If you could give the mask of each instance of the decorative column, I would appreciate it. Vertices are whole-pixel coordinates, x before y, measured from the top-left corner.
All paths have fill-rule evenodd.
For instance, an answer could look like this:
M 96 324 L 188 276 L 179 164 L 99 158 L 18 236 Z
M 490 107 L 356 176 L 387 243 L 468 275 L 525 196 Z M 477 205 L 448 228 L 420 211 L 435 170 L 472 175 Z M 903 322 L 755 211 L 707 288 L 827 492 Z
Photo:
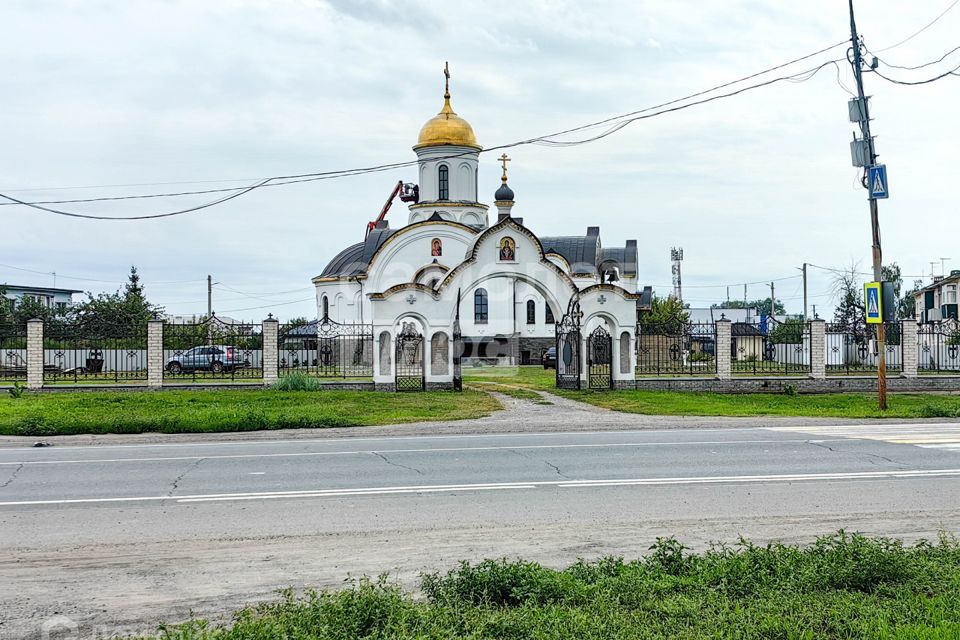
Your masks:
M 810 321 L 810 364 L 811 378 L 816 379 L 826 379 L 826 322 L 821 319 L 815 319 Z
M 729 380 L 731 377 L 731 354 L 732 332 L 732 324 L 730 319 L 722 318 L 715 323 L 716 338 L 715 349 L 715 353 L 717 372 L 717 378 L 721 380 Z
M 902 354 L 902 376 L 908 378 L 914 378 L 918 376 L 918 342 L 917 323 L 915 319 L 905 319 L 901 321 L 901 337 L 900 335 Z
M 265 386 L 269 386 L 279 381 L 278 368 L 278 321 L 269 314 L 267 319 L 263 321 L 262 342 L 262 361 L 263 381 Z
M 163 353 L 163 343 L 164 321 L 156 319 L 148 321 L 147 328 L 147 383 L 149 388 L 158 389 L 163 386 L 163 370 L 164 366 Z
M 32 319 L 27 322 L 27 352 L 26 356 L 27 366 L 27 388 L 33 390 L 40 390 L 43 386 L 43 368 L 44 360 L 43 337 L 43 321 L 39 319 Z

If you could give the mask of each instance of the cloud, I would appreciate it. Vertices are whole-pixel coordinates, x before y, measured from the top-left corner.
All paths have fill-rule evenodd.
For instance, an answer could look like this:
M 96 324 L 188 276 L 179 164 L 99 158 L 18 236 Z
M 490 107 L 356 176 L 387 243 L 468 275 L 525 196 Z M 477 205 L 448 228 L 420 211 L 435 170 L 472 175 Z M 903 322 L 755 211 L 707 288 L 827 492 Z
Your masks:
M 826 0 L 789 4 L 769 0 L 554 2 L 448 2 L 212 0 L 208 2 L 62 2 L 25 0 L 0 4 L 0 59 L 5 67 L 3 188 L 31 198 L 65 198 L 232 186 L 249 179 L 410 160 L 418 129 L 441 107 L 443 61 L 452 64 L 454 108 L 472 123 L 482 144 L 489 146 L 555 131 L 670 100 L 841 41 L 849 30 L 844 3 Z M 716 286 L 698 297 L 725 295 L 724 283 L 787 276 L 803 261 L 834 265 L 870 259 L 865 192 L 855 187 L 847 149 L 852 129 L 835 69 L 828 68 L 806 83 L 780 85 L 634 124 L 598 143 L 570 148 L 513 148 L 512 183 L 524 221 L 543 235 L 582 233 L 587 225 L 600 224 L 606 245 L 638 238 L 643 282 L 670 283 L 669 246 L 684 245 L 687 283 Z M 413 180 L 413 170 L 402 170 L 264 190 L 194 215 L 141 223 L 79 221 L 13 207 L 1 207 L 0 262 L 59 274 L 57 284 L 91 286 L 66 275 L 121 281 L 131 262 L 139 265 L 149 292 L 178 313 L 202 312 L 206 273 L 242 292 L 289 291 L 308 283 L 341 248 L 358 240 L 397 179 Z M 882 160 L 890 166 L 892 197 L 881 205 L 885 255 L 913 275 L 953 249 L 954 212 L 942 187 L 953 183 L 953 139 L 943 133 L 960 95 L 960 82 L 950 79 L 921 88 L 897 87 L 868 75 Z M 860 8 L 859 27 L 871 49 L 896 42 L 932 19 L 938 8 L 881 0 Z M 898 65 L 936 59 L 952 46 L 960 19 L 959 9 L 910 42 L 881 56 Z M 110 215 L 156 212 L 203 203 L 207 195 L 65 207 Z M 498 183 L 496 165 L 483 157 L 480 192 L 490 201 Z M 48 285 L 53 278 L 0 269 L 0 280 Z M 159 183 L 201 180 L 198 184 L 38 190 L 42 187 Z M 279 316 L 316 315 L 312 302 L 277 306 Z M 231 293 L 222 311 L 266 304 Z M 309 292 L 271 297 L 281 303 L 309 296 Z M 399 205 L 389 213 L 395 226 L 406 221 Z M 841 81 L 852 87 L 849 68 L 841 63 Z M 266 309 L 236 314 L 257 319 Z M 827 289 L 826 281 L 811 283 L 811 291 Z

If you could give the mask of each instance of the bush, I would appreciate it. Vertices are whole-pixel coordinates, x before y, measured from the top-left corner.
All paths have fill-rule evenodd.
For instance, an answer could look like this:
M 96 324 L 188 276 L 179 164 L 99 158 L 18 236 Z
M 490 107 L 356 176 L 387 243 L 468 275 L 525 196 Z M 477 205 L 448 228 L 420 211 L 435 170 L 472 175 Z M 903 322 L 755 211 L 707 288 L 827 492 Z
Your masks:
M 279 381 L 272 386 L 273 389 L 279 391 L 317 391 L 322 389 L 322 384 L 319 379 L 308 375 L 302 372 L 291 372 L 280 377 Z

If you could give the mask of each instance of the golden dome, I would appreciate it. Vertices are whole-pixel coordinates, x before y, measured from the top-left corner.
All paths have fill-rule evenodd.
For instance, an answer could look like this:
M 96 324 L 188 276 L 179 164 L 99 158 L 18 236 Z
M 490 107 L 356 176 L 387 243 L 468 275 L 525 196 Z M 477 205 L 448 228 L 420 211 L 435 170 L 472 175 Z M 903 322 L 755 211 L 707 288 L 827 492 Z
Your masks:
M 420 131 L 417 144 L 413 146 L 414 150 L 424 147 L 447 145 L 471 147 L 478 149 L 482 148 L 477 142 L 472 126 L 465 120 L 457 115 L 453 110 L 450 103 L 449 82 L 449 75 L 447 75 L 447 85 L 444 97 L 444 105 L 440 112 L 424 124 Z

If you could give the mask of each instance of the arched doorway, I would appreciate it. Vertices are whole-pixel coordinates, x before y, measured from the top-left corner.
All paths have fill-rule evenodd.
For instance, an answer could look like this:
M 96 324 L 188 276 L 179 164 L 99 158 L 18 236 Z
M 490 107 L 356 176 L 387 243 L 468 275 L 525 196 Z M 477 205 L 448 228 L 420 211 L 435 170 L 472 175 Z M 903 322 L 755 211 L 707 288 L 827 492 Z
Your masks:
M 412 321 L 404 321 L 396 339 L 395 366 L 395 391 L 423 391 L 425 387 L 425 376 L 424 339 L 416 323 Z
M 612 366 L 612 335 L 602 326 L 597 326 L 589 336 L 587 342 L 588 370 L 588 388 L 592 390 L 608 390 L 613 387 Z

